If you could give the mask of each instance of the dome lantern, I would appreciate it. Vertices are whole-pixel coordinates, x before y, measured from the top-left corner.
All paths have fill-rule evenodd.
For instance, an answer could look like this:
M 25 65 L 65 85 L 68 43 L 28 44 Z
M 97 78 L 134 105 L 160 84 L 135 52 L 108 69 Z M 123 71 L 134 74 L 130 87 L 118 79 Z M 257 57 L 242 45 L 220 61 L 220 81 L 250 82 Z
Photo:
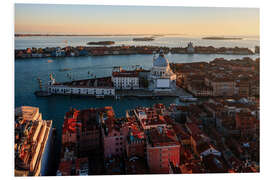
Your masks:
M 156 67 L 165 67 L 169 66 L 169 62 L 167 58 L 165 56 L 163 50 L 160 50 L 159 55 L 158 57 L 154 59 L 153 66 Z

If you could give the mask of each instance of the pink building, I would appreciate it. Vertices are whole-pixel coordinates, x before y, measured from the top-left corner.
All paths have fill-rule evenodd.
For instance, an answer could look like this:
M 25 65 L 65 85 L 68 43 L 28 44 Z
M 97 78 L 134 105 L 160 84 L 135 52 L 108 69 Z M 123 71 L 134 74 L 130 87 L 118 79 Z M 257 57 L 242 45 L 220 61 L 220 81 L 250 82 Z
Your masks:
M 104 153 L 104 157 L 106 158 L 111 157 L 116 155 L 122 156 L 125 152 L 126 137 L 128 133 L 128 129 L 124 125 L 124 118 L 120 119 L 115 118 L 114 115 L 113 109 L 110 107 L 105 107 L 103 111 L 100 114 L 100 119 L 102 123 L 102 128 L 101 130 L 102 134 L 102 138 Z
M 147 162 L 150 169 L 150 173 L 169 173 L 170 169 L 170 163 L 177 167 L 179 166 L 180 158 L 180 144 L 173 130 L 174 129 L 169 129 L 163 128 L 159 127 L 161 128 L 151 128 L 147 133 L 147 147 L 146 145 L 147 153 Z
M 129 130 L 126 143 L 126 153 L 128 158 L 131 157 L 135 157 L 133 156 L 144 158 L 145 156 L 145 147 L 146 149 L 145 140 L 145 136 L 144 131 L 140 123 L 134 116 L 127 118 L 127 123 L 126 121 L 125 126 L 127 126 Z

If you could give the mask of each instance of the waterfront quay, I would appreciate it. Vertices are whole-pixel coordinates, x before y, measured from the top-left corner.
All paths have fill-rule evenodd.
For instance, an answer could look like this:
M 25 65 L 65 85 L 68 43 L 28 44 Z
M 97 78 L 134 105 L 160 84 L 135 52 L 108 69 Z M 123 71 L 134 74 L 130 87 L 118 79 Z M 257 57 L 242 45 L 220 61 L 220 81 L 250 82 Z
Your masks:
M 116 96 L 121 97 L 130 97 L 147 98 L 153 98 L 170 97 L 192 97 L 192 95 L 183 89 L 179 87 L 177 87 L 177 89 L 173 91 L 169 92 L 155 92 L 148 90 L 141 90 L 143 89 L 137 90 L 116 90 Z

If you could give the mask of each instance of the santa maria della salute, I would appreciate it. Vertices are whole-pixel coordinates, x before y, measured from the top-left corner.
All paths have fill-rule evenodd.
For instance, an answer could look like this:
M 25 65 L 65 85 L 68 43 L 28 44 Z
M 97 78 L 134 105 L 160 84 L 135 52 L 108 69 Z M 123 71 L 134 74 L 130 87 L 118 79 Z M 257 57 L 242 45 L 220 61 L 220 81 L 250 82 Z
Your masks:
M 153 66 L 151 70 L 150 81 L 153 82 L 153 90 L 156 91 L 170 91 L 175 88 L 176 82 L 176 76 L 172 71 L 170 68 L 169 62 L 167 58 L 165 56 L 162 50 L 161 50 L 158 57 L 153 59 Z

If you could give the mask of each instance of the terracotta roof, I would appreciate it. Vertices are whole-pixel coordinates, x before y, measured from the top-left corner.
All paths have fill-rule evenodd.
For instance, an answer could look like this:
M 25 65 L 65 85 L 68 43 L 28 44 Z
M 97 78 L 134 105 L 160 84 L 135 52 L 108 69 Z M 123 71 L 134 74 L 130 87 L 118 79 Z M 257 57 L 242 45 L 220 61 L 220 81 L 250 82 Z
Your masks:
M 87 79 L 81 80 L 77 80 L 69 82 L 57 83 L 54 85 L 63 85 L 73 87 L 85 88 L 89 87 L 106 88 L 110 88 L 114 87 L 112 82 L 111 77 L 105 77 L 101 78 Z
M 121 72 L 113 72 L 112 75 L 114 77 L 138 77 L 139 75 L 137 71 L 126 71 L 122 70 Z
M 173 130 L 174 129 L 167 129 L 165 128 L 161 130 L 160 128 L 159 130 L 156 128 L 151 128 L 151 129 L 147 131 L 147 136 L 149 141 L 148 141 L 153 147 L 160 146 L 167 146 L 176 145 L 180 145 L 176 136 Z

